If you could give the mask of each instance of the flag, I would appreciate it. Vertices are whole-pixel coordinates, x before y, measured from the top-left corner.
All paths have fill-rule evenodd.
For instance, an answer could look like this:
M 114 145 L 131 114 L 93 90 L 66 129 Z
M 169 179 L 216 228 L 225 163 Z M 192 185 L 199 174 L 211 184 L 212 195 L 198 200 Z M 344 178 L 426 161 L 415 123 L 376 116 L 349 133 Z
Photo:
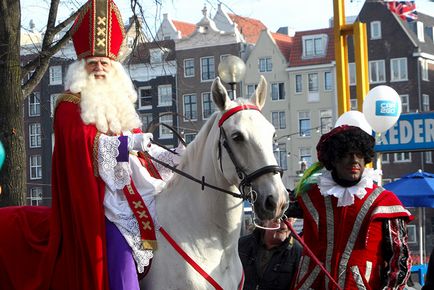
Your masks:
M 389 10 L 405 21 L 410 22 L 417 20 L 417 14 L 415 1 L 385 1 L 385 4 Z

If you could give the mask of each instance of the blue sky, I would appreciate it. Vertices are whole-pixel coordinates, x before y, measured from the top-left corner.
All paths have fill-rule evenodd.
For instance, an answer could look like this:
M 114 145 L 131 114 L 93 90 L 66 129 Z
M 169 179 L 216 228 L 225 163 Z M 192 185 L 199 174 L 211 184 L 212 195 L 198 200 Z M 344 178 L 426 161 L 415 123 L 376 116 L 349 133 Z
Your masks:
M 287 26 L 293 28 L 297 31 L 328 27 L 329 20 L 333 15 L 333 0 L 224 0 L 222 5 L 225 11 L 261 20 L 271 31 L 275 31 L 282 26 Z M 202 17 L 202 8 L 206 5 L 209 13 L 214 16 L 219 0 L 160 0 L 162 6 L 155 6 L 155 0 L 137 0 L 143 5 L 145 17 L 152 30 L 161 22 L 163 13 L 168 13 L 174 19 L 193 23 L 197 23 Z M 44 28 L 48 11 L 48 0 L 44 1 L 38 0 L 21 0 L 22 12 L 22 23 L 26 28 L 31 18 L 34 22 L 38 31 Z M 59 20 L 63 19 L 86 0 L 61 0 L 60 16 Z M 363 5 L 364 0 L 345 0 L 345 12 L 346 16 L 357 15 Z M 434 3 L 427 0 L 416 0 L 416 6 L 418 10 L 426 14 L 434 16 Z M 121 11 L 124 21 L 131 15 L 130 0 L 115 0 Z

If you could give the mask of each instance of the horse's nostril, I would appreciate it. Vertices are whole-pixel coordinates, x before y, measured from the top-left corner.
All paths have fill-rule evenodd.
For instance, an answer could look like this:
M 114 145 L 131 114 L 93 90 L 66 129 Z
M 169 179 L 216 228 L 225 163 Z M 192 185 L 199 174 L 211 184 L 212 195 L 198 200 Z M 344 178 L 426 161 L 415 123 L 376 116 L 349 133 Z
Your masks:
M 274 197 L 272 195 L 268 195 L 265 201 L 265 209 L 266 209 L 270 211 L 274 211 L 276 208 L 277 204 Z

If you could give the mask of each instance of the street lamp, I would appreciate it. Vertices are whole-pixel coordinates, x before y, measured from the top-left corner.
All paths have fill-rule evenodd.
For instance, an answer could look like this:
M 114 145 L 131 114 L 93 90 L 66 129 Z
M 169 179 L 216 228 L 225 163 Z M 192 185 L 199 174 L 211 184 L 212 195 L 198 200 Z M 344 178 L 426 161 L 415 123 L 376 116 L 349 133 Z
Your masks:
M 246 70 L 246 66 L 243 60 L 238 57 L 233 55 L 229 55 L 223 59 L 220 63 L 218 67 L 218 72 L 221 79 L 225 82 L 229 84 L 233 93 L 234 101 L 236 98 L 236 83 L 240 82 L 244 78 Z

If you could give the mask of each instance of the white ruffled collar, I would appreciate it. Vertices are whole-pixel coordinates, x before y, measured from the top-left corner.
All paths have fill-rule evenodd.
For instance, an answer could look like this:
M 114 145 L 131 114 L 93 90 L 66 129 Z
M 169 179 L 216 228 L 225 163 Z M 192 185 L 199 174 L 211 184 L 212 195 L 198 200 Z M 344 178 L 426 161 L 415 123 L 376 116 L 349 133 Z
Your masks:
M 366 188 L 372 188 L 374 183 L 379 181 L 382 174 L 381 170 L 375 170 L 371 168 L 365 168 L 360 181 L 356 185 L 349 187 L 344 187 L 338 184 L 333 180 L 332 176 L 331 171 L 326 171 L 319 177 L 318 182 L 318 186 L 322 196 L 334 196 L 338 198 L 338 202 L 337 206 L 340 207 L 352 205 L 354 202 L 354 196 L 361 199 L 367 194 Z

